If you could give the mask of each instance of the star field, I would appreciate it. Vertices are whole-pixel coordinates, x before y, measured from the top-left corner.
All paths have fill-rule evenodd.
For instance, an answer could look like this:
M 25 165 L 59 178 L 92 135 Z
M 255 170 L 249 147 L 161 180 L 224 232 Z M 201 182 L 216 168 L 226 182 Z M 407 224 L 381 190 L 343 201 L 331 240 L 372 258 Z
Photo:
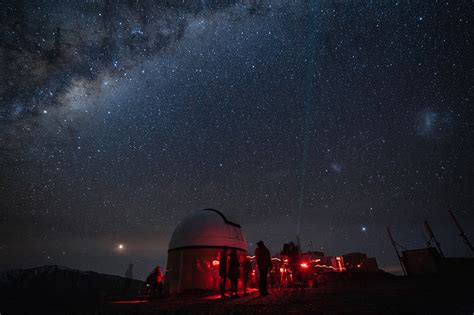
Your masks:
M 456 213 L 469 237 L 474 237 L 472 162 L 474 158 L 472 126 L 474 78 L 472 1 L 190 1 L 43 1 L 8 1 L 2 3 L 0 53 L 2 60 L 0 102 L 0 269 L 54 264 L 122 275 L 130 261 L 135 264 L 136 275 L 143 278 L 155 264 L 165 265 L 169 238 L 180 218 L 197 209 L 211 207 L 223 211 L 242 225 L 251 248 L 261 238 L 274 253 L 281 251 L 282 243 L 294 240 L 299 229 L 303 249 L 323 250 L 328 256 L 360 250 L 378 258 L 380 266 L 395 271 L 397 262 L 385 231 L 390 225 L 398 242 L 409 248 L 423 247 L 422 220 L 428 219 L 448 255 L 460 256 L 469 254 L 449 220 L 448 208 Z

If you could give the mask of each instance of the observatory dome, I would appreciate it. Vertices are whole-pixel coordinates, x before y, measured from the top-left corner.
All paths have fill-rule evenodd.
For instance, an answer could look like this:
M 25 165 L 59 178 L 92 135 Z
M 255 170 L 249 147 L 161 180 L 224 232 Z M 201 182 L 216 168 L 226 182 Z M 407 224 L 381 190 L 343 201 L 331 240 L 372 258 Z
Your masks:
M 225 217 L 220 211 L 212 209 L 205 209 L 193 213 L 182 220 L 176 228 L 171 238 L 169 245 L 169 251 L 188 248 L 198 248 L 221 247 L 235 248 L 240 250 L 247 251 L 247 244 L 242 232 L 239 224 L 232 222 Z

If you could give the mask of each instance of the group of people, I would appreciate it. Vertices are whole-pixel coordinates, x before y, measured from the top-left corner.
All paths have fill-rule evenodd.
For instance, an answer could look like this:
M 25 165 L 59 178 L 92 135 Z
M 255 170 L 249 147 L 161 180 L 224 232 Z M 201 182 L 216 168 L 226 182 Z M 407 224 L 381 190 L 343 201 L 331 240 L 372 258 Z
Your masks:
M 229 256 L 227 249 L 225 248 L 220 252 L 219 259 L 219 274 L 221 278 L 220 292 L 223 299 L 225 296 L 227 277 L 230 281 L 230 297 L 237 297 L 238 285 L 238 281 L 240 277 L 240 263 L 237 251 L 236 249 L 231 249 Z M 255 256 L 259 273 L 260 280 L 259 283 L 259 289 L 260 295 L 265 296 L 269 294 L 268 289 L 268 273 L 272 266 L 271 257 L 268 248 L 264 245 L 263 241 L 259 241 L 255 250 Z M 252 265 L 249 259 L 245 257 L 242 262 L 242 274 L 243 290 L 244 294 L 247 294 L 247 289 L 252 272 Z
M 229 278 L 231 286 L 231 297 L 237 297 L 238 280 L 240 276 L 240 264 L 238 255 L 236 249 L 232 249 L 229 256 L 227 253 L 227 248 L 223 248 L 219 255 L 219 275 L 221 278 L 220 290 L 222 299 L 225 297 L 225 290 L 226 286 L 227 278 Z M 243 278 L 246 279 L 246 274 L 244 270 Z
M 242 275 L 243 293 L 246 296 L 252 275 L 253 268 L 251 262 L 247 256 L 244 256 L 240 262 L 238 253 L 236 249 L 231 249 L 223 248 L 219 254 L 219 275 L 221 279 L 220 288 L 221 297 L 225 298 L 227 279 L 230 279 L 230 297 L 238 297 L 238 282 Z M 269 294 L 268 289 L 268 273 L 272 268 L 272 264 L 270 252 L 263 242 L 259 241 L 255 250 L 255 258 L 259 273 L 259 289 L 260 295 L 265 296 Z M 163 274 L 157 265 L 146 279 L 146 294 L 152 296 L 159 296 L 163 294 Z M 127 280 L 125 287 L 127 291 L 130 286 L 131 279 L 133 278 L 132 272 L 133 264 L 130 264 L 125 276 Z

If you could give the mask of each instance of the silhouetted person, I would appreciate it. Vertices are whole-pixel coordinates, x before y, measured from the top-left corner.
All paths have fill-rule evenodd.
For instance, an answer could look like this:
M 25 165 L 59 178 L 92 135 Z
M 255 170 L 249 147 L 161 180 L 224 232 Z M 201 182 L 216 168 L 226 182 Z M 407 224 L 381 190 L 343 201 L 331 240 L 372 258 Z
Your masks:
M 130 288 L 133 277 L 133 264 L 129 264 L 129 265 L 125 273 L 125 281 L 124 290 L 124 294 L 126 294 Z
M 162 295 L 163 287 L 163 275 L 161 271 L 160 266 L 156 266 L 151 274 L 146 278 L 147 291 L 146 293 L 153 297 Z
M 221 297 L 224 298 L 225 296 L 225 291 L 227 276 L 227 249 L 224 248 L 220 253 L 219 268 L 219 274 L 221 278 L 221 288 L 220 286 L 221 292 Z
M 277 287 L 278 284 L 277 279 L 278 275 L 277 274 L 277 269 L 276 267 L 272 267 L 270 270 L 270 287 L 273 288 Z
M 295 282 L 301 281 L 300 259 L 300 251 L 299 247 L 292 242 L 287 243 L 289 244 L 285 244 L 284 250 L 285 254 L 288 258 L 288 264 L 291 270 L 292 274 L 292 281 L 291 285 L 294 285 Z
M 243 291 L 245 295 L 247 292 L 247 288 L 250 278 L 252 271 L 252 265 L 250 261 L 246 256 L 245 258 L 242 265 L 243 277 Z
M 155 293 L 159 295 L 163 294 L 162 293 L 163 287 L 163 275 L 161 271 L 160 266 L 157 266 L 155 269 L 155 280 L 156 278 L 155 285 Z
M 152 295 L 153 293 L 153 289 L 155 272 L 153 269 L 153 272 L 148 275 L 145 282 L 146 287 L 145 288 L 145 294 L 148 295 Z
M 229 265 L 228 276 L 231 282 L 231 296 L 237 296 L 238 286 L 238 280 L 240 275 L 239 268 L 239 260 L 238 255 L 236 249 L 232 249 L 230 253 Z
M 260 280 L 259 287 L 260 295 L 268 295 L 268 271 L 272 266 L 270 253 L 268 249 L 264 244 L 262 240 L 257 243 L 258 247 L 255 250 L 255 254 L 258 267 L 260 276 Z

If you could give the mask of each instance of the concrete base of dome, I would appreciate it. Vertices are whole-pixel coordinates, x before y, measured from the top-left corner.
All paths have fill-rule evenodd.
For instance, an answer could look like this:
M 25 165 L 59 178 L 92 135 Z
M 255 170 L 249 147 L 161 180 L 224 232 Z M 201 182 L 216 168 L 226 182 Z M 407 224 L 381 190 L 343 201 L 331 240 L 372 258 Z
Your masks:
M 169 291 L 170 294 L 180 293 L 185 291 L 199 289 L 206 290 L 219 291 L 221 279 L 219 275 L 219 268 L 218 261 L 219 253 L 223 247 L 200 247 L 198 248 L 185 248 L 173 250 L 168 253 L 167 270 L 165 276 L 165 286 Z M 237 250 L 241 262 L 247 255 L 247 251 Z M 227 281 L 227 285 L 230 286 L 230 281 Z

